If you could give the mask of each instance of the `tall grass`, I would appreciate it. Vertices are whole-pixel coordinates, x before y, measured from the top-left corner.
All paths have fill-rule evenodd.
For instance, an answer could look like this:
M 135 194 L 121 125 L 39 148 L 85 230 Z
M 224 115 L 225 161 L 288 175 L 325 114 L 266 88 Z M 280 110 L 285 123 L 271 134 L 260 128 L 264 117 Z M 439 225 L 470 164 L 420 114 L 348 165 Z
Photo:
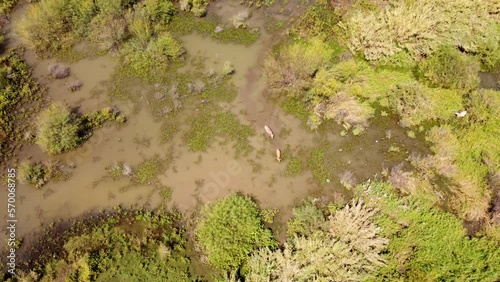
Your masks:
M 478 54 L 486 59 L 492 56 L 484 48 L 484 45 L 493 50 L 498 50 L 499 46 L 500 31 L 497 27 L 495 16 L 496 5 L 486 1 L 452 0 L 454 1 L 438 0 L 411 1 L 397 0 L 384 9 L 372 11 L 357 10 L 344 20 L 342 25 L 346 33 L 349 47 L 353 52 L 361 52 L 367 60 L 379 60 L 385 57 L 390 57 L 401 52 L 406 52 L 416 59 L 433 53 L 441 46 L 459 46 L 468 52 Z

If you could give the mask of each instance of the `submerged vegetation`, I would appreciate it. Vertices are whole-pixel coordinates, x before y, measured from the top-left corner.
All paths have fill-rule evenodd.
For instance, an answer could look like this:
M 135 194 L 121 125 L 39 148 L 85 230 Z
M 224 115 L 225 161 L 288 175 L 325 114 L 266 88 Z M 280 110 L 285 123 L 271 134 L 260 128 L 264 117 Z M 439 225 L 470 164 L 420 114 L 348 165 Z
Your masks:
M 133 141 L 128 134 L 106 135 L 103 140 L 116 139 L 114 160 L 92 157 L 96 168 L 106 171 L 100 180 L 127 185 L 119 191 L 137 189 L 135 205 L 145 205 L 137 210 L 102 211 L 77 220 L 58 220 L 25 242 L 17 241 L 18 273 L 3 277 L 9 281 L 410 281 L 496 281 L 500 276 L 500 97 L 499 89 L 483 89 L 481 73 L 500 68 L 500 5 L 495 0 L 475 1 L 462 0 L 320 1 L 306 4 L 305 11 L 289 22 L 280 17 L 292 12 L 286 1 L 241 1 L 238 12 L 223 20 L 213 12 L 230 4 L 197 0 L 164 1 L 158 0 L 42 0 L 31 3 L 14 29 L 38 58 L 57 58 L 44 72 L 55 86 L 63 85 L 68 93 L 63 103 L 56 98 L 45 108 L 45 90 L 33 80 L 29 67 L 22 60 L 22 49 L 11 50 L 0 58 L 0 161 L 14 163 L 20 184 L 44 188 L 43 197 L 55 192 L 46 188 L 53 181 L 64 180 L 70 175 L 58 161 L 90 139 L 94 131 L 106 125 L 126 123 L 117 105 L 128 105 L 126 130 L 135 124 Z M 195 32 L 222 43 L 252 45 L 261 35 L 249 19 L 260 8 L 272 15 L 282 14 L 266 22 L 266 39 L 280 39 L 267 55 L 251 61 L 247 69 L 241 69 L 241 58 L 215 55 L 214 63 L 191 53 L 182 36 Z M 108 53 L 116 55 L 117 66 L 110 79 L 90 92 L 108 92 L 104 103 L 110 106 L 80 114 L 84 85 L 61 59 L 72 53 L 77 58 Z M 256 102 L 260 65 L 274 106 Z M 221 145 L 230 159 L 221 158 L 227 171 L 215 171 L 219 155 L 207 152 Z M 275 130 L 276 136 L 263 138 L 253 130 L 265 122 Z M 249 162 L 237 176 L 228 171 L 242 157 Z M 296 116 L 305 128 L 291 128 L 292 120 L 281 119 L 280 112 Z M 16 158 L 23 144 L 36 143 L 40 148 L 22 155 Z M 303 195 L 294 202 L 276 202 L 274 198 L 288 194 Z M 262 161 L 270 150 L 284 155 L 283 161 Z M 13 7 L 15 1 L 0 1 L 0 18 Z M 152 122 L 144 125 L 140 107 L 145 107 Z M 110 203 L 115 200 L 114 190 L 106 190 Z M 156 138 L 148 133 L 156 126 L 160 131 Z M 181 188 L 168 182 L 178 176 Z M 380 161 L 380 167 L 369 164 L 370 160 Z M 45 223 L 40 210 L 38 220 Z

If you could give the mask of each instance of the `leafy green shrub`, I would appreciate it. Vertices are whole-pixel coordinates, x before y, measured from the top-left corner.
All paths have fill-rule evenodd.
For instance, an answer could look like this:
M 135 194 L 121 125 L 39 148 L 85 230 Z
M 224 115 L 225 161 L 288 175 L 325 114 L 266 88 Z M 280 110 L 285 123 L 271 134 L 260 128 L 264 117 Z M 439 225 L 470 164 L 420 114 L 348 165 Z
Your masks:
M 124 18 L 116 17 L 110 14 L 100 14 L 92 19 L 90 24 L 88 37 L 90 41 L 97 44 L 101 50 L 106 50 L 117 49 L 120 43 L 126 38 L 127 34 L 127 27 L 126 22 Z
M 118 112 L 114 111 L 109 107 L 106 107 L 98 111 L 88 114 L 86 114 L 81 117 L 82 123 L 90 130 L 99 128 L 106 124 L 106 122 L 113 121 L 124 124 L 125 120 L 124 116 L 120 116 Z
M 18 175 L 21 182 L 35 186 L 38 189 L 42 187 L 47 181 L 47 170 L 46 166 L 40 163 L 33 163 L 29 161 L 23 161 L 19 166 L 18 171 L 19 175 Z
M 69 0 L 69 6 L 71 17 L 72 30 L 79 36 L 86 36 L 89 29 L 89 25 L 94 17 L 98 14 L 98 8 L 94 0 Z
M 479 79 L 478 75 L 479 69 L 479 63 L 472 57 L 470 57 L 453 48 L 446 47 L 439 50 L 419 64 L 419 69 L 421 73 L 432 85 L 445 88 L 470 90 L 476 88 L 479 83 Z
M 264 228 L 259 208 L 249 197 L 234 194 L 218 201 L 214 204 L 208 207 L 202 212 L 201 217 L 196 229 L 196 236 L 200 245 L 206 254 L 209 262 L 215 268 L 226 271 L 232 271 L 236 270 L 244 264 L 248 258 L 249 254 L 255 250 L 264 247 L 275 248 L 277 244 L 270 231 Z
M 309 7 L 308 8 L 303 15 L 300 16 L 297 21 L 294 25 L 292 29 L 293 32 L 304 38 L 318 37 L 324 40 L 329 39 L 334 35 L 334 31 L 338 28 L 336 26 L 340 19 L 340 16 L 330 6 L 325 3 L 318 3 Z
M 186 241 L 184 237 L 184 231 L 178 228 L 179 215 L 173 214 L 157 214 L 147 211 L 139 211 L 121 210 L 117 213 L 108 211 L 90 219 L 68 221 L 69 228 L 61 227 L 56 223 L 54 228 L 48 228 L 44 230 L 43 237 L 32 246 L 40 255 L 29 264 L 37 267 L 24 267 L 16 273 L 18 279 L 24 281 L 136 281 L 194 281 L 198 279 L 190 267 L 190 261 L 186 253 Z M 41 245 L 45 246 L 42 250 Z
M 66 107 L 58 103 L 53 103 L 43 112 L 42 112 L 38 121 L 38 127 L 39 133 L 36 142 L 42 149 L 50 154 L 56 154 L 71 150 L 79 146 L 80 144 L 79 132 L 81 128 L 76 117 L 71 114 Z
M 206 15 L 206 7 L 208 4 L 206 0 L 182 0 L 181 3 L 181 10 L 190 12 L 194 15 L 198 17 L 202 17 Z

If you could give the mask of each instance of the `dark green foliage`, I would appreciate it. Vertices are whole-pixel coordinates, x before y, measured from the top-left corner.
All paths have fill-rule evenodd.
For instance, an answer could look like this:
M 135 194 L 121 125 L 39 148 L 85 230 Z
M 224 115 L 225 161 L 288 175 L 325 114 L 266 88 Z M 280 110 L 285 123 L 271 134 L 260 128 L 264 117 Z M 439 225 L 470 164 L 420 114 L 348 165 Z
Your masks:
M 0 58 L 0 160 L 5 161 L 14 155 L 17 151 L 16 146 L 24 139 L 23 135 L 28 131 L 34 130 L 30 126 L 30 122 L 33 118 L 35 114 L 40 108 L 44 92 L 40 90 L 39 85 L 31 78 L 31 74 L 29 68 L 19 57 L 13 50 Z
M 249 197 L 237 195 L 231 195 L 206 208 L 201 214 L 201 218 L 196 230 L 196 236 L 200 245 L 203 249 L 207 256 L 210 264 L 217 269 L 227 271 L 235 271 L 244 264 L 248 257 L 254 250 L 265 247 L 274 248 L 278 245 L 272 235 L 271 231 L 264 228 L 259 208 Z
M 443 47 L 428 58 L 419 64 L 419 71 L 432 85 L 445 88 L 469 90 L 476 88 L 479 82 L 478 73 L 480 69 L 478 63 L 475 58 L 465 55 L 458 50 L 450 47 Z
M 463 281 L 467 280 L 482 281 L 496 281 L 500 274 L 500 250 L 495 242 L 482 238 L 470 238 L 466 237 L 462 222 L 451 214 L 432 207 L 428 203 L 406 199 L 400 199 L 389 189 L 388 185 L 377 183 L 370 185 L 368 196 L 374 206 L 380 208 L 383 214 L 378 220 L 385 236 L 389 238 L 387 259 L 389 260 L 387 266 L 383 268 L 379 275 L 379 280 L 430 281 Z

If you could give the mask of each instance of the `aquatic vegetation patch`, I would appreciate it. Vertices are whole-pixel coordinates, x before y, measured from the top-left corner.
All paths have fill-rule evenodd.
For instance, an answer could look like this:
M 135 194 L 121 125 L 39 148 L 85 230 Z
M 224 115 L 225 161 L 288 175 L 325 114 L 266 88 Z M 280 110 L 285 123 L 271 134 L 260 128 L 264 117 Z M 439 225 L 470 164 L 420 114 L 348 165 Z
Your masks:
M 242 125 L 234 114 L 226 112 L 219 112 L 218 107 L 210 106 L 205 106 L 195 115 L 188 118 L 189 128 L 183 135 L 183 139 L 191 151 L 206 151 L 211 145 L 215 141 L 216 137 L 220 137 L 224 139 L 223 143 L 234 142 L 233 146 L 237 156 L 243 155 L 244 156 L 249 154 L 253 149 L 248 140 L 249 137 L 255 135 L 254 131 L 250 126 Z
M 297 176 L 301 174 L 304 168 L 304 166 L 301 160 L 297 158 L 293 157 L 292 157 L 288 163 L 285 169 L 285 175 L 290 176 Z
M 179 14 L 169 23 L 168 28 L 172 32 L 178 35 L 186 35 L 195 32 L 202 34 L 207 35 L 216 40 L 223 43 L 230 43 L 246 45 L 250 45 L 257 41 L 260 36 L 259 32 L 255 30 L 244 29 L 240 29 L 233 27 L 224 28 L 221 30 L 217 30 L 217 28 L 220 24 L 221 20 L 215 16 L 212 15 L 206 18 L 201 19 L 185 14 Z
M 0 57 L 0 124 L 0 159 L 3 163 L 15 155 L 19 149 L 18 147 L 23 140 L 29 141 L 35 130 L 32 122 L 33 118 L 39 111 L 44 103 L 44 97 L 45 91 L 32 79 L 29 67 L 20 59 L 20 55 L 14 50 L 10 50 L 6 55 Z
M 133 183 L 141 185 L 150 182 L 163 172 L 164 172 L 168 164 L 158 155 L 154 155 L 153 158 L 145 160 L 137 166 L 134 172 L 132 179 Z

